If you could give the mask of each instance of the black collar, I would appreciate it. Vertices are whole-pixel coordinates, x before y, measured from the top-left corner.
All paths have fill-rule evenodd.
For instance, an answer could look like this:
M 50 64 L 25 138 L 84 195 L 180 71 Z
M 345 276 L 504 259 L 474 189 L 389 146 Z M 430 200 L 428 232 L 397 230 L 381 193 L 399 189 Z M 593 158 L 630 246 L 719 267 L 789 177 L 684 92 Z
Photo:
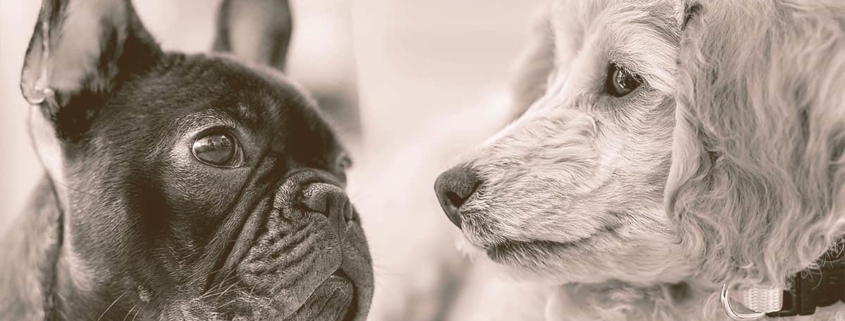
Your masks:
M 834 247 L 823 255 L 817 262 L 818 267 L 805 269 L 795 274 L 790 289 L 784 290 L 782 307 L 780 311 L 768 313 L 768 317 L 783 317 L 799 315 L 810 315 L 814 313 L 817 307 L 824 307 L 832 305 L 838 302 L 845 302 L 845 248 L 845 237 L 838 241 Z

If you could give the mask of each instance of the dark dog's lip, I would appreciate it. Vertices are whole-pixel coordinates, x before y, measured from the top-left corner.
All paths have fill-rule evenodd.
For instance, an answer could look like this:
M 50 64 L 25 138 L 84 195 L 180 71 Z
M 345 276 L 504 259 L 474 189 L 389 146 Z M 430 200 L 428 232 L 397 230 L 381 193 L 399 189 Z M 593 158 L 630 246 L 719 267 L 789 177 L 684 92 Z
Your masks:
M 360 319 L 358 304 L 358 288 L 352 278 L 341 269 L 338 269 L 324 280 L 295 311 L 292 315 L 286 316 L 285 320 L 293 319 L 300 320 L 304 315 L 307 317 L 315 312 L 319 313 L 322 308 L 321 304 L 313 305 L 314 302 L 321 302 L 325 304 L 332 301 L 336 303 L 347 301 L 339 318 L 325 321 L 350 321 Z M 256 305 L 239 306 L 240 312 L 226 311 L 219 311 L 212 305 L 197 299 L 193 299 L 178 305 L 177 318 L 184 321 L 195 321 L 211 319 L 230 320 L 240 320 L 244 318 L 250 319 L 250 311 L 257 309 L 268 309 L 270 315 L 275 315 L 272 306 L 272 300 L 261 301 Z
M 372 263 L 362 229 L 359 223 L 354 222 L 350 222 L 346 232 L 348 238 L 359 239 L 363 242 L 348 242 L 344 243 L 344 259 L 339 271 L 337 272 L 340 276 L 347 277 L 353 281 L 354 289 L 354 297 L 353 303 L 343 320 L 346 321 L 364 321 L 368 314 L 373 295 L 373 289 L 374 285 Z
M 357 315 L 358 311 L 358 300 L 357 295 L 358 289 L 353 280 L 341 269 L 339 269 L 328 278 L 330 279 L 334 278 L 349 281 L 352 285 L 352 300 L 342 321 L 350 321 L 354 320 Z
M 339 269 L 327 278 L 316 288 L 296 311 L 293 316 L 289 316 L 285 319 L 300 319 L 304 316 L 308 316 L 315 311 L 315 306 L 308 304 L 315 300 L 318 302 L 322 300 L 338 300 L 342 303 L 345 297 L 349 300 L 344 308 L 342 314 L 343 318 L 335 321 L 343 321 L 352 320 L 356 315 L 356 307 L 357 303 L 356 296 L 357 289 L 352 279 L 343 270 Z M 340 290 L 348 287 L 349 291 Z

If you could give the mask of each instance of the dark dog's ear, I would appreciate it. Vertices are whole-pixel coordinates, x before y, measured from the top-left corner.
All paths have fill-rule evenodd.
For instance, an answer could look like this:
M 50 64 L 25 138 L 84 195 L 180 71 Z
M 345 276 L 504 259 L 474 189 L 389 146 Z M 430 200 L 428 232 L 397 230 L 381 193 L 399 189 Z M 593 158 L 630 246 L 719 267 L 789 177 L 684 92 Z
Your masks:
M 287 52 L 292 32 L 292 18 L 290 6 L 287 0 L 224 0 L 220 7 L 217 23 L 217 32 L 214 44 L 214 51 L 232 53 L 240 58 L 254 63 L 271 66 L 283 71 L 285 70 Z
M 59 137 L 66 138 L 82 133 L 108 93 L 129 73 L 151 66 L 161 51 L 143 27 L 128 0 L 44 0 L 25 58 L 20 84 L 23 95 L 29 103 L 40 106 L 44 116 L 54 127 Z

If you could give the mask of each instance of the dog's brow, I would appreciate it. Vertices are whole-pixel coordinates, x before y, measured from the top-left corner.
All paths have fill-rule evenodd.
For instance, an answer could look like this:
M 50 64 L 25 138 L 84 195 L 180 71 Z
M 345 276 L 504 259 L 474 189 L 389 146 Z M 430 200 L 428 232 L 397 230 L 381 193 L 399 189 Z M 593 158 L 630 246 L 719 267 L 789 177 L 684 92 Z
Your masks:
M 187 115 L 182 118 L 177 122 L 179 125 L 179 131 L 182 132 L 190 131 L 199 128 L 204 128 L 215 125 L 220 125 L 232 127 L 235 127 L 235 123 L 229 116 L 224 113 L 219 112 L 215 110 L 206 110 L 200 112 Z
M 239 102 L 234 110 L 236 116 L 240 119 L 245 119 L 251 122 L 256 122 L 260 117 L 258 112 L 248 104 L 243 102 Z

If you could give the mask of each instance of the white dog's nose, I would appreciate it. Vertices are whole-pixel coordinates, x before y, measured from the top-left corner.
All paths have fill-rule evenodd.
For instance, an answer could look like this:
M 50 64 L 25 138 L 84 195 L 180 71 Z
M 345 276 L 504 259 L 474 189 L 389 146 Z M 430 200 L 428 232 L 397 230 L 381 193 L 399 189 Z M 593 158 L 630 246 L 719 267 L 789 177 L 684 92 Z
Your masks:
M 457 227 L 461 228 L 461 221 L 460 208 L 475 192 L 482 181 L 467 167 L 463 165 L 459 165 L 446 171 L 439 176 L 435 183 L 435 190 L 441 206 L 448 217 Z

